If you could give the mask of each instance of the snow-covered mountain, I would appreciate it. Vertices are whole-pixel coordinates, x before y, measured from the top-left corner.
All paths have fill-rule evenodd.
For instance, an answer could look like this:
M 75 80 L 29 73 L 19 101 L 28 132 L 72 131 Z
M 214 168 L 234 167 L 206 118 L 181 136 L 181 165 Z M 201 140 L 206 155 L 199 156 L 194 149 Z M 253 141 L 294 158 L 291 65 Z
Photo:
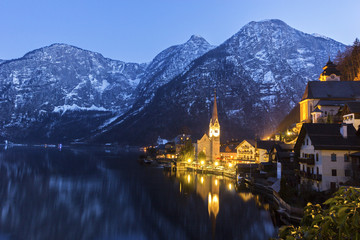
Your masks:
M 330 54 L 332 58 L 339 52 L 345 50 L 345 45 L 328 38 L 304 33 L 290 27 L 280 20 L 268 20 L 259 22 L 251 22 L 218 47 L 211 46 L 205 39 L 193 35 L 186 43 L 170 47 L 159 54 L 148 64 L 126 63 L 105 58 L 100 54 L 61 44 L 56 44 L 30 52 L 20 59 L 3 62 L 0 66 L 1 135 L 12 140 L 60 140 L 89 139 L 93 141 L 130 143 L 135 144 L 155 141 L 158 136 L 169 138 L 185 129 L 191 132 L 196 139 L 207 130 L 212 104 L 213 90 L 217 89 L 220 122 L 224 139 L 230 137 L 249 137 L 266 134 L 264 129 L 268 130 L 276 125 L 300 99 L 307 81 L 317 79 Z
M 317 80 L 330 54 L 332 58 L 339 52 L 345 50 L 345 45 L 333 40 L 307 34 L 292 28 L 280 20 L 269 20 L 259 22 L 251 22 L 245 26 L 237 33 L 216 48 L 191 62 L 183 73 L 158 89 L 152 102 L 133 116 L 129 116 L 119 119 L 120 124 L 116 125 L 103 136 L 101 140 L 115 138 L 114 133 L 125 136 L 134 136 L 134 142 L 138 141 L 136 136 L 141 136 L 141 139 L 153 142 L 158 134 L 168 139 L 183 129 L 187 129 L 195 138 L 199 138 L 207 130 L 210 117 L 214 89 L 217 88 L 219 116 L 223 139 L 231 138 L 252 137 L 256 134 L 260 137 L 265 135 L 272 130 L 300 99 L 308 80 Z
M 169 47 L 157 55 L 151 62 L 147 68 L 145 73 L 142 77 L 136 91 L 137 99 L 136 106 L 140 107 L 150 102 L 154 96 L 157 89 L 171 80 L 176 76 L 183 72 L 193 60 L 201 56 L 205 53 L 214 48 L 214 46 L 210 45 L 205 39 L 199 36 L 193 35 L 186 43 Z
M 45 131 L 41 133 L 51 138 L 55 122 L 68 111 L 78 114 L 86 114 L 90 111 L 95 119 L 100 114 L 109 113 L 105 115 L 114 113 L 121 114 L 127 111 L 132 105 L 135 99 L 133 94 L 147 65 L 134 63 L 127 63 L 106 58 L 99 54 L 64 44 L 53 44 L 53 45 L 29 52 L 21 58 L 5 62 L 0 65 L 0 103 L 1 109 L 0 119 L 2 130 L 1 134 L 5 137 L 32 137 L 27 135 L 37 126 Z M 90 118 L 86 122 L 80 121 L 76 124 L 94 127 Z M 67 129 L 62 128 L 65 134 Z M 40 135 L 35 137 L 45 137 Z

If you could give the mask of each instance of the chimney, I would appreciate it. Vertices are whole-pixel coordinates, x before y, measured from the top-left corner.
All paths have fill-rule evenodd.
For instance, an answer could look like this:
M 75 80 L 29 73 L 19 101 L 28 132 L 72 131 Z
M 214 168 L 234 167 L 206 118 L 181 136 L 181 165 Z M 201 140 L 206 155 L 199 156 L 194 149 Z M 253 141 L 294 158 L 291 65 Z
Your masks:
M 340 132 L 343 137 L 343 138 L 347 138 L 348 134 L 347 133 L 347 124 L 343 123 L 342 123 L 340 128 Z

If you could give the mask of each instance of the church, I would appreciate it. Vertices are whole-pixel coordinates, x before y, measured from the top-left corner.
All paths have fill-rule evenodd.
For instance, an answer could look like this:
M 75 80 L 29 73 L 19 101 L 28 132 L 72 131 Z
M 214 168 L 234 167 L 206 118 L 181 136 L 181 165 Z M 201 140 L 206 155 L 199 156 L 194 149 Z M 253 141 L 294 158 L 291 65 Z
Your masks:
M 209 127 L 209 135 L 205 133 L 201 139 L 197 141 L 196 148 L 196 156 L 198 156 L 200 152 L 203 152 L 206 156 L 206 160 L 209 161 L 214 161 L 220 159 L 220 126 L 218 118 L 217 106 L 216 97 L 216 93 L 215 91 L 214 98 L 214 102 L 212 116 L 210 120 Z
M 353 101 L 359 101 L 360 97 L 360 82 L 356 81 L 341 81 L 340 77 L 341 75 L 337 69 L 335 64 L 329 59 L 319 78 L 320 81 L 309 81 L 307 85 L 303 96 L 300 102 L 300 125 L 303 123 L 320 123 L 333 122 L 342 122 L 342 116 L 337 116 L 340 109 L 347 103 Z

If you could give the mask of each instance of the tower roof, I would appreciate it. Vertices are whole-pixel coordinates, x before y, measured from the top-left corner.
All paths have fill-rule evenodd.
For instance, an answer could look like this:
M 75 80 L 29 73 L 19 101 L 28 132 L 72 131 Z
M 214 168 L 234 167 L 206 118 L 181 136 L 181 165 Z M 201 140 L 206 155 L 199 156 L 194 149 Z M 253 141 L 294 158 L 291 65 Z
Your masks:
M 212 124 L 214 124 L 216 120 L 218 120 L 217 104 L 216 99 L 216 89 L 214 92 L 214 103 L 212 116 L 211 121 Z
M 327 63 L 323 68 L 324 72 L 323 70 L 322 75 L 329 76 L 332 74 L 334 74 L 338 76 L 339 76 L 341 75 L 340 71 L 337 70 L 337 66 L 330 60 L 330 56 L 329 59 Z

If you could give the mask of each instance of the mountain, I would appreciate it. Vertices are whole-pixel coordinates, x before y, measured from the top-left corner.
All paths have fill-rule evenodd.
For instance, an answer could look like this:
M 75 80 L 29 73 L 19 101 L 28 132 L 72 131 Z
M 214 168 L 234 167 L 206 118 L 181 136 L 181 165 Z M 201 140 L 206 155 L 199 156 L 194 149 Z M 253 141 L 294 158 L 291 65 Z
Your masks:
M 183 130 L 190 132 L 196 140 L 208 130 L 208 124 L 211 114 L 213 91 L 217 90 L 218 99 L 219 119 L 222 131 L 223 140 L 230 138 L 252 137 L 257 136 L 261 137 L 271 132 L 281 120 L 295 105 L 300 99 L 308 81 L 317 79 L 330 55 L 333 59 L 338 51 L 345 50 L 345 45 L 333 40 L 304 33 L 292 28 L 280 20 L 268 20 L 259 22 L 251 22 L 222 44 L 191 62 L 185 71 L 167 83 L 159 87 L 150 103 L 132 115 L 123 116 L 116 121 L 96 140 L 101 141 L 127 136 L 125 140 L 131 143 L 148 142 L 154 142 L 158 136 L 170 138 Z
M 207 131 L 211 112 L 214 89 L 217 89 L 219 117 L 223 139 L 262 136 L 270 132 L 295 105 L 299 101 L 308 81 L 317 79 L 329 56 L 334 57 L 338 51 L 345 50 L 345 45 L 325 37 L 307 34 L 292 28 L 280 20 L 267 20 L 258 22 L 251 22 L 218 47 L 212 46 L 204 38 L 194 35 L 185 43 L 170 47 L 161 52 L 148 64 L 129 63 L 105 58 L 100 54 L 64 44 L 55 44 L 29 52 L 21 58 L 0 63 L 0 137 L 19 142 L 79 141 L 116 142 L 127 144 L 141 144 L 154 142 L 158 137 L 171 138 L 181 132 L 191 133 L 196 140 Z
M 191 61 L 213 48 L 206 40 L 198 36 L 192 36 L 186 43 L 170 47 L 159 54 L 148 64 L 127 63 L 120 61 L 104 58 L 101 54 L 92 52 L 64 44 L 56 44 L 29 52 L 24 57 L 7 62 L 0 66 L 0 97 L 0 105 L 4 111 L 0 119 L 2 123 L 2 136 L 17 141 L 46 141 L 50 140 L 63 141 L 69 141 L 82 139 L 91 135 L 93 131 L 100 129 L 106 126 L 119 116 L 124 115 L 136 102 L 137 106 L 141 106 L 151 98 L 156 89 L 183 71 Z M 21 129 L 26 129 L 25 133 Z
M 0 121 L 2 125 L 1 136 L 15 140 L 32 141 L 50 139 L 62 140 L 62 138 L 70 140 L 81 137 L 87 132 L 89 132 L 110 117 L 116 114 L 121 115 L 131 107 L 135 99 L 134 92 L 146 67 L 144 64 L 130 63 L 108 59 L 99 54 L 64 44 L 53 44 L 53 45 L 35 50 L 18 59 L 7 61 L 0 65 L 0 104 L 1 108 Z
M 145 73 L 141 79 L 136 91 L 137 97 L 137 101 L 134 108 L 136 109 L 151 101 L 157 89 L 171 80 L 176 76 L 184 71 L 189 64 L 195 59 L 201 56 L 205 53 L 214 48 L 214 46 L 210 45 L 205 39 L 199 36 L 193 35 L 186 43 L 169 47 L 157 55 L 151 62 L 147 68 Z

